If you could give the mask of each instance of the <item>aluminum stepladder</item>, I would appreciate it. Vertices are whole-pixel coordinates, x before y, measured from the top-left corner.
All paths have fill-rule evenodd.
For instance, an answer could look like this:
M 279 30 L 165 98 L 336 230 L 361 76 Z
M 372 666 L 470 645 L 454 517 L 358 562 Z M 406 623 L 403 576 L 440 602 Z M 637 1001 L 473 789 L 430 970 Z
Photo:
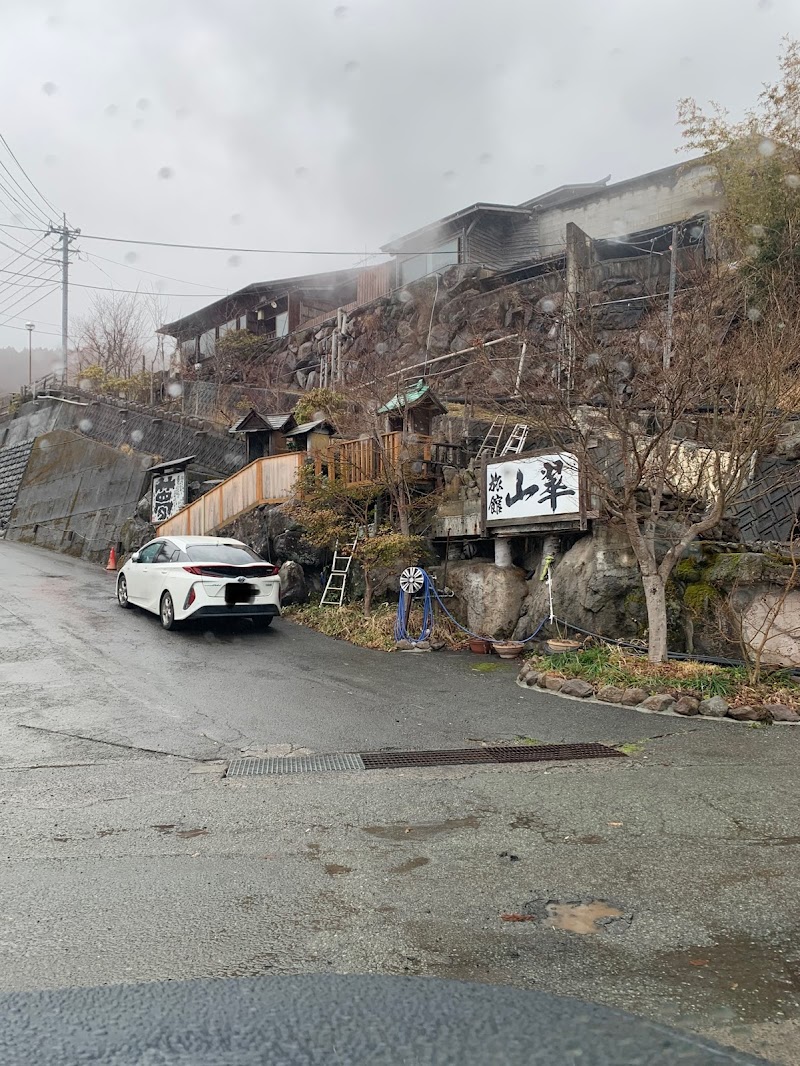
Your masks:
M 478 458 L 486 455 L 497 456 L 504 430 L 507 423 L 507 418 L 503 417 L 499 417 L 494 419 L 478 451 Z
M 352 561 L 358 539 L 357 533 L 347 553 L 340 553 L 338 549 L 338 541 L 335 548 L 331 569 L 319 604 L 341 607 L 343 604 L 347 578 Z
M 501 455 L 514 454 L 519 454 L 523 451 L 529 432 L 529 426 L 524 423 L 518 423 L 513 426 L 511 433 L 508 438 L 500 453 Z

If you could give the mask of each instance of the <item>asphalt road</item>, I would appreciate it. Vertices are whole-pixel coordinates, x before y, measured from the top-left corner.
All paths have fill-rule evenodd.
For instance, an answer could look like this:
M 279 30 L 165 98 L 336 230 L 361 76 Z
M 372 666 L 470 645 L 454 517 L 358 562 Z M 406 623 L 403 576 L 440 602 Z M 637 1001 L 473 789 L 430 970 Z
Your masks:
M 384 654 L 360 651 L 280 621 L 266 634 L 244 626 L 164 634 L 156 618 L 116 608 L 109 575 L 57 556 L 0 541 L 0 990 L 19 990 L 183 978 L 337 971 L 428 974 L 537 988 L 617 1006 L 705 1033 L 782 1063 L 800 1064 L 800 876 L 795 787 L 800 731 L 787 726 L 765 729 L 660 717 L 518 690 L 512 667 L 481 675 L 470 656 Z M 638 742 L 632 758 L 607 762 L 225 779 L 223 761 L 242 750 L 362 750 L 392 747 L 452 747 L 520 736 L 546 741 Z M 590 899 L 622 916 L 588 934 L 550 927 L 543 914 L 574 917 Z M 502 920 L 529 909 L 534 922 Z

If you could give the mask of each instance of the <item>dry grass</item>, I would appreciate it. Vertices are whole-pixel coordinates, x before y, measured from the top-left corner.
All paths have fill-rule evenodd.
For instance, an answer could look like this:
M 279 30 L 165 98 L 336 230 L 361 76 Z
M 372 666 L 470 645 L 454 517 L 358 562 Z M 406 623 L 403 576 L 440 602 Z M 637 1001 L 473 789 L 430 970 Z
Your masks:
M 395 647 L 394 630 L 396 615 L 396 604 L 382 603 L 375 606 L 370 618 L 364 618 L 360 604 L 346 604 L 340 608 L 312 604 L 285 608 L 283 614 L 288 620 L 315 630 L 331 638 L 346 641 L 359 646 L 382 651 L 393 651 Z M 465 646 L 468 638 L 448 622 L 436 621 L 431 639 L 433 643 L 442 643 L 448 648 L 456 650 Z M 415 635 L 420 632 L 422 617 L 421 608 L 414 608 L 408 626 L 410 634 Z
M 600 646 L 560 655 L 534 657 L 535 666 L 567 678 L 578 677 L 596 685 L 635 686 L 654 692 L 671 692 L 705 698 L 719 694 L 734 705 L 773 703 L 781 702 L 793 707 L 800 704 L 800 685 L 783 670 L 764 677 L 758 685 L 750 685 L 745 667 L 726 667 L 692 661 L 672 661 L 654 664 L 642 657 L 612 646 Z

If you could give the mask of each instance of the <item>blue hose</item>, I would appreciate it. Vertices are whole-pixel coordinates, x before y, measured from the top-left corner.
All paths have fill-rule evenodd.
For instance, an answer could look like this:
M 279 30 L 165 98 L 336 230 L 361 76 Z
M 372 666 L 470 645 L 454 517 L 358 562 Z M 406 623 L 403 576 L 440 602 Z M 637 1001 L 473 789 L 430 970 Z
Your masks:
M 458 622 L 445 605 L 432 580 L 427 572 L 423 570 L 423 587 L 421 592 L 423 604 L 423 618 L 420 636 L 414 637 L 409 634 L 405 623 L 404 598 L 402 594 L 398 603 L 394 632 L 396 642 L 404 641 L 416 645 L 429 639 L 434 626 L 433 605 L 434 598 L 445 615 L 457 628 L 475 639 L 484 640 L 494 643 L 494 638 L 489 638 L 472 632 Z M 534 639 L 548 620 L 545 616 L 531 635 L 518 643 L 524 644 Z

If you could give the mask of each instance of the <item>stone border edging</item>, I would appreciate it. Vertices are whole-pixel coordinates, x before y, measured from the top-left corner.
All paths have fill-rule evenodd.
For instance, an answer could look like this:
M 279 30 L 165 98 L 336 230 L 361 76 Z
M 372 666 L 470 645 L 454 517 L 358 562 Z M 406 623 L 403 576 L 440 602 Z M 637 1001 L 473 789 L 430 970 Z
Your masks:
M 699 718 L 704 721 L 735 722 L 750 724 L 762 722 L 781 725 L 800 725 L 800 715 L 782 704 L 747 706 L 732 708 L 720 697 L 713 697 L 709 700 L 699 701 L 693 697 L 682 697 L 678 700 L 665 693 L 652 695 L 641 689 L 631 687 L 624 690 L 614 686 L 604 686 L 596 690 L 592 685 L 580 678 L 560 678 L 552 672 L 538 672 L 529 664 L 524 664 L 515 681 L 516 685 L 527 691 L 531 690 L 609 707 L 622 707 L 644 713 L 683 718 Z M 599 699 L 599 692 L 604 691 L 622 694 L 619 699 Z M 712 713 L 701 713 L 700 708 L 706 703 Z M 630 701 L 640 694 L 644 694 L 635 702 L 623 702 L 625 695 Z M 783 717 L 775 718 L 774 713 L 779 708 Z M 740 715 L 730 714 L 731 710 L 738 711 Z M 675 710 L 682 704 L 684 710 Z M 567 685 L 572 691 L 564 690 Z

